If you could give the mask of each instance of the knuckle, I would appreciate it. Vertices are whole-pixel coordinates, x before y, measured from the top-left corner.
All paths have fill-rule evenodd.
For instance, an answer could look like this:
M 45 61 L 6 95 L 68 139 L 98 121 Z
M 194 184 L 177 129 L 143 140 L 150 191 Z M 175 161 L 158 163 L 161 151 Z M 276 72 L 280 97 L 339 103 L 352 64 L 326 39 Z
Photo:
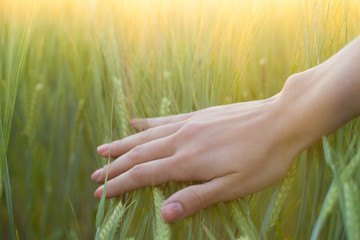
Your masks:
M 183 153 L 178 153 L 173 156 L 174 161 L 177 165 L 184 161 L 185 158 Z
M 151 139 L 151 137 L 153 130 L 154 129 L 150 128 L 144 131 L 139 134 L 139 138 L 140 142 L 144 143 L 150 141 Z
M 187 153 L 178 153 L 173 156 L 173 166 L 176 166 L 177 171 L 172 176 L 176 178 L 176 181 L 180 181 L 195 180 L 196 176 L 196 173 L 199 174 L 192 166 L 191 159 L 191 155 Z
M 179 152 L 181 153 L 177 153 L 174 157 L 174 161 L 175 161 L 177 165 L 181 166 L 183 165 L 192 157 L 190 153 L 186 152 Z
M 169 116 L 169 123 L 175 123 L 183 120 L 184 118 L 185 117 L 181 114 L 179 115 L 173 115 Z
M 177 135 L 175 134 L 173 134 L 169 136 L 166 138 L 166 140 L 169 146 L 176 146 L 178 144 L 177 139 Z
M 170 116 L 166 116 L 160 117 L 158 118 L 159 122 L 164 123 L 162 124 L 166 124 L 171 123 L 173 116 L 169 115 Z
M 104 166 L 102 171 L 101 174 L 101 178 L 104 179 L 106 178 L 106 174 L 108 173 L 108 178 L 109 176 L 112 172 L 113 168 L 113 164 L 111 163 L 109 164 Z
M 129 157 L 131 161 L 136 163 L 140 162 L 140 160 L 143 146 L 139 145 L 135 147 L 129 152 Z
M 137 165 L 135 166 L 129 170 L 129 174 L 132 179 L 133 180 L 137 182 L 138 182 L 142 183 L 144 180 L 144 176 L 145 170 L 143 165 Z
M 179 151 L 177 152 L 175 156 L 175 161 L 180 162 L 193 162 L 204 154 L 204 150 L 206 150 L 203 146 L 195 147 L 194 145 L 193 149 L 188 150 L 190 149 Z
M 200 196 L 199 192 L 192 188 L 190 188 L 187 193 L 189 198 L 194 205 L 200 206 L 204 206 L 205 202 L 204 198 Z
M 197 133 L 203 129 L 205 125 L 199 122 L 190 122 L 186 124 L 180 129 L 180 134 L 186 137 Z

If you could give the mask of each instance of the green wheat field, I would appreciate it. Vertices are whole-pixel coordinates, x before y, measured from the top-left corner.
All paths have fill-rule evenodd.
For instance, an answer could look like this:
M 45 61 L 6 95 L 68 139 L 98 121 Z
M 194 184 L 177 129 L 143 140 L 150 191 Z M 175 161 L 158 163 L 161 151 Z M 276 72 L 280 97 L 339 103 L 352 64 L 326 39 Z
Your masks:
M 242 239 L 360 239 L 360 121 L 356 119 L 300 154 L 294 162 L 286 178 L 270 187 L 250 196 L 210 207 L 189 218 L 173 224 L 165 224 L 162 220 L 159 210 L 164 199 L 190 183 L 170 183 L 138 190 L 111 200 L 95 200 L 93 193 L 97 185 L 90 180 L 91 172 L 109 162 L 97 154 L 96 147 L 102 143 L 121 138 L 136 132 L 129 123 L 131 118 L 155 117 L 188 112 L 216 105 L 267 98 L 279 92 L 287 78 L 292 74 L 307 69 L 324 61 L 360 34 L 360 0 L 138 0 L 0 0 L 0 239 Z

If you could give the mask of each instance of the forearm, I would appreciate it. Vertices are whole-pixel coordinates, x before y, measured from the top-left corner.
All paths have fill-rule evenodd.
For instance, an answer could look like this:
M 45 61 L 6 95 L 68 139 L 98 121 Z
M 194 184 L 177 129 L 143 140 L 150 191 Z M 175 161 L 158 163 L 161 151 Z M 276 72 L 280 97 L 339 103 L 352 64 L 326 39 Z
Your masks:
M 318 140 L 323 136 L 331 133 L 352 119 L 360 115 L 360 39 L 359 37 L 335 55 L 323 63 L 302 73 L 296 74 L 289 78 L 280 94 L 279 100 L 282 101 L 282 106 L 286 109 L 284 117 L 288 120 L 292 119 L 287 133 L 289 137 L 297 141 L 301 141 L 302 147 L 306 147 Z

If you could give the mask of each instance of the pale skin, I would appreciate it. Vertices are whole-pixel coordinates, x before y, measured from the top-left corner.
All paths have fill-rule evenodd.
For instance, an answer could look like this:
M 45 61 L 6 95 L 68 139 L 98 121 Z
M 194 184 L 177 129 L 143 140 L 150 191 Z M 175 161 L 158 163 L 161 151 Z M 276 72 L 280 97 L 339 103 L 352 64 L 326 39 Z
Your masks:
M 153 186 L 171 181 L 200 181 L 204 183 L 187 187 L 175 193 L 166 200 L 161 209 L 162 216 L 165 222 L 173 222 L 189 217 L 202 209 L 219 202 L 231 200 L 254 193 L 282 179 L 286 174 L 293 160 L 301 151 L 337 129 L 352 119 L 360 115 L 360 36 L 324 63 L 306 71 L 290 76 L 281 92 L 268 99 L 213 107 L 189 113 L 166 117 L 142 119 L 133 119 L 132 124 L 135 128 L 142 131 L 126 138 L 102 145 L 97 150 L 101 156 L 117 158 L 109 165 L 97 170 L 92 175 L 92 180 L 103 185 L 108 166 L 109 167 L 106 191 L 106 197 L 109 198 L 147 186 Z M 104 186 L 102 185 L 94 193 L 95 197 L 101 198 Z

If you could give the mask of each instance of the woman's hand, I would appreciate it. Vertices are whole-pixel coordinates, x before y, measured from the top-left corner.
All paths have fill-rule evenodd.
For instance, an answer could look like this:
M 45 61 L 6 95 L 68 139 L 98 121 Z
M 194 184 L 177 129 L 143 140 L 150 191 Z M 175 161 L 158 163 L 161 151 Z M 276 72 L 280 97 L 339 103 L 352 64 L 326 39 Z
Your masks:
M 162 216 L 166 222 L 173 222 L 187 217 L 206 207 L 218 202 L 232 200 L 253 193 L 270 185 L 284 177 L 292 161 L 300 150 L 292 141 L 284 127 L 285 122 L 282 116 L 280 94 L 265 100 L 233 104 L 214 107 L 190 113 L 167 117 L 144 119 L 134 119 L 132 123 L 135 128 L 146 130 L 128 137 L 99 147 L 98 152 L 104 157 L 110 156 L 117 159 L 109 165 L 106 193 L 107 199 L 146 186 L 152 186 L 171 181 L 204 181 L 203 184 L 193 185 L 179 191 L 166 200 L 162 207 Z M 105 180 L 107 166 L 93 173 L 92 180 L 102 184 Z M 96 190 L 94 195 L 100 199 L 103 189 L 103 185 Z
M 234 104 L 214 107 L 187 114 L 160 118 L 133 120 L 133 126 L 144 131 L 121 140 L 100 146 L 97 151 L 104 157 L 110 156 L 116 158 L 110 165 L 98 170 L 92 174 L 92 179 L 100 184 L 104 182 L 107 170 L 109 167 L 106 197 L 113 197 L 146 186 L 152 186 L 171 181 L 203 181 L 203 184 L 190 186 L 175 193 L 165 201 L 162 207 L 162 216 L 166 222 L 173 222 L 187 217 L 208 206 L 221 201 L 227 201 L 253 193 L 274 183 L 284 177 L 292 161 L 299 152 L 308 146 L 337 129 L 350 120 L 360 115 L 360 69 L 358 64 L 360 57 L 360 38 L 357 38 L 345 48 L 325 62 L 307 71 L 291 76 L 280 93 L 266 100 Z M 94 195 L 100 198 L 103 191 L 103 185 L 95 191 Z

